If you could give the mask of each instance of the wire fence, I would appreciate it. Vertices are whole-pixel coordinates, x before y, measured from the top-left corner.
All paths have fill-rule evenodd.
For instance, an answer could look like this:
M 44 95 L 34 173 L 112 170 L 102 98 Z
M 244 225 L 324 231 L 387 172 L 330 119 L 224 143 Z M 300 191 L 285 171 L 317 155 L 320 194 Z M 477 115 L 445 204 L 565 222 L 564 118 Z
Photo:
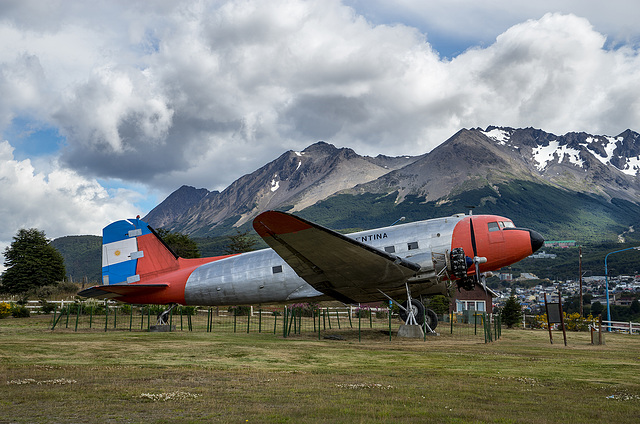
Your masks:
M 362 334 L 386 334 L 391 340 L 402 322 L 392 309 L 347 306 L 343 307 L 321 307 L 317 305 L 303 304 L 268 306 L 197 307 L 191 306 L 176 306 L 170 312 L 166 324 L 159 326 L 158 317 L 167 307 L 160 305 L 133 305 L 114 303 L 89 301 L 69 303 L 61 307 L 55 306 L 50 320 L 51 330 L 94 331 L 176 331 L 244 333 L 269 333 L 285 338 L 303 335 L 321 338 L 334 337 L 341 332 L 357 330 L 359 339 Z M 476 339 L 485 343 L 497 340 L 501 334 L 500 316 L 466 310 L 464 313 L 452 313 L 439 316 L 436 330 L 439 336 L 461 339 Z M 425 330 L 425 340 L 429 332 Z

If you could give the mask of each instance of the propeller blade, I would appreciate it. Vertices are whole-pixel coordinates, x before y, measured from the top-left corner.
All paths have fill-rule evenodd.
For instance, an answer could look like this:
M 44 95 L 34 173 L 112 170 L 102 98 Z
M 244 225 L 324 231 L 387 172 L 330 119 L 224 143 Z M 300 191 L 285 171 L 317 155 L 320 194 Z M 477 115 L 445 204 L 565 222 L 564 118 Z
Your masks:
M 475 232 L 473 224 L 473 220 L 474 219 L 470 218 L 470 234 L 473 253 L 473 260 L 475 267 L 475 279 L 476 283 L 480 282 L 479 262 L 478 258 L 476 240 L 475 236 Z
M 476 257 L 478 256 L 477 253 L 476 241 L 474 228 L 473 223 L 473 219 L 470 218 L 470 231 L 472 248 L 473 252 L 473 256 Z

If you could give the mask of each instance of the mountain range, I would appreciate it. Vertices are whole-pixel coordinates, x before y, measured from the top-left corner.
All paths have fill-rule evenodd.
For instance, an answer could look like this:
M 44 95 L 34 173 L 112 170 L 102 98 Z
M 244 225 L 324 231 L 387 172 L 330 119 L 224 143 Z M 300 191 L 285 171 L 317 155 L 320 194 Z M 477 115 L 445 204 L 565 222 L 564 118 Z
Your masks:
M 227 234 L 237 228 L 247 228 L 254 216 L 267 209 L 286 210 L 338 230 L 354 230 L 388 225 L 403 216 L 407 222 L 462 212 L 490 213 L 511 217 L 517 225 L 536 229 L 548 240 L 569 239 L 584 243 L 607 241 L 631 241 L 640 239 L 634 231 L 640 224 L 640 135 L 629 129 L 616 136 L 603 136 L 572 132 L 559 136 L 534 128 L 519 129 L 491 126 L 487 128 L 462 129 L 430 152 L 416 156 L 362 156 L 348 148 L 338 148 L 325 142 L 318 142 L 301 151 L 289 151 L 250 174 L 242 176 L 221 192 L 182 186 L 170 195 L 144 218 L 152 226 L 185 233 L 195 237 L 214 237 Z

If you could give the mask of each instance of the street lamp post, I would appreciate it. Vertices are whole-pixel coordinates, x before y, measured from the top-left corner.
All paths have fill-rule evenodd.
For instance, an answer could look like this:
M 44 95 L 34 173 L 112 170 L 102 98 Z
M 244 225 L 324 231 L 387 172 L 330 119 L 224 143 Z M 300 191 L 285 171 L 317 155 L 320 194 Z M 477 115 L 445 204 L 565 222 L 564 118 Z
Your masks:
M 608 282 L 608 275 L 607 260 L 608 256 L 612 254 L 630 250 L 640 250 L 640 246 L 635 246 L 637 247 L 632 247 L 619 250 L 608 253 L 605 257 L 604 263 L 605 267 L 605 281 L 606 285 L 605 289 L 606 293 L 607 313 L 607 319 L 608 323 L 607 327 L 607 331 L 610 331 L 610 324 L 611 320 L 610 307 L 609 297 Z

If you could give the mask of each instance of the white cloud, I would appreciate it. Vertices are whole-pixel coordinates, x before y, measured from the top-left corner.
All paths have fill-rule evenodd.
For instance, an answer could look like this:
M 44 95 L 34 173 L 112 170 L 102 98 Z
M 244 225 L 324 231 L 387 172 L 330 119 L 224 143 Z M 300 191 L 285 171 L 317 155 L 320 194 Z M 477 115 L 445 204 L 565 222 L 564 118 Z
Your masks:
M 640 3 L 626 0 L 612 0 L 605 2 L 594 0 L 540 0 L 532 2 L 519 2 L 515 4 L 510 0 L 477 1 L 473 0 L 398 0 L 391 2 L 384 0 L 343 0 L 373 22 L 401 22 L 418 28 L 427 35 L 427 39 L 439 48 L 453 50 L 445 56 L 456 56 L 470 47 L 485 47 L 493 44 L 497 36 L 513 26 L 531 19 L 537 20 L 547 13 L 570 14 L 586 18 L 594 25 L 596 31 L 607 36 L 609 45 L 636 43 L 640 41 L 636 17 L 640 14 Z
M 480 126 L 490 125 L 500 119 L 500 125 L 519 126 L 534 126 L 562 134 L 569 131 L 584 131 L 596 134 L 616 134 L 634 126 L 639 113 L 640 79 L 640 60 L 636 52 L 628 49 L 604 50 L 605 37 L 593 30 L 588 20 L 570 15 L 547 14 L 539 20 L 518 24 L 499 36 L 495 44 L 485 49 L 473 49 L 451 61 L 451 74 L 463 88 L 459 90 L 470 104 L 468 120 Z
M 60 167 L 54 163 L 48 173 L 37 172 L 29 159 L 18 161 L 13 157 L 13 148 L 8 141 L 2 141 L 0 147 L 0 218 L 4 224 L 0 228 L 0 243 L 8 244 L 18 229 L 34 227 L 44 231 L 50 239 L 71 234 L 91 234 L 100 235 L 103 227 L 114 220 L 135 216 L 136 210 L 132 203 L 140 197 L 136 193 L 124 191 L 110 193 L 95 180 L 82 177 L 74 171 Z

